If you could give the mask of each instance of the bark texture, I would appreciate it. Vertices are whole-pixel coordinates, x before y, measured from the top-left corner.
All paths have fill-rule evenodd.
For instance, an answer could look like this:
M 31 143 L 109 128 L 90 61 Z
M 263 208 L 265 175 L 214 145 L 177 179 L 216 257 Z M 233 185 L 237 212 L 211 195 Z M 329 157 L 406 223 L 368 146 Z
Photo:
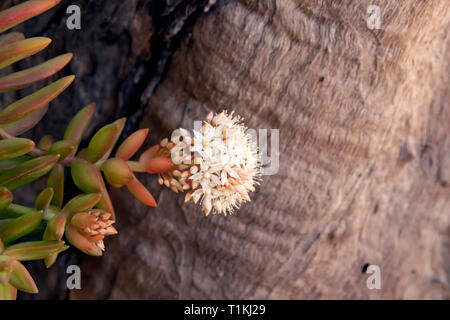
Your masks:
M 194 119 L 201 119 L 210 111 L 233 109 L 246 118 L 251 128 L 280 128 L 280 172 L 266 177 L 250 205 L 246 205 L 233 217 L 203 217 L 198 208 L 184 205 L 183 198 L 168 190 L 158 191 L 153 178 L 147 181 L 158 195 L 159 208 L 148 210 L 116 191 L 115 200 L 121 214 L 121 235 L 109 243 L 109 251 L 100 264 L 91 258 L 84 266 L 95 274 L 82 292 L 74 292 L 74 297 L 105 298 L 226 298 L 277 298 L 300 299 L 331 298 L 449 298 L 450 181 L 449 38 L 450 6 L 444 1 L 385 1 L 378 3 L 382 9 L 382 30 L 369 31 L 366 24 L 368 1 L 248 1 L 228 2 L 199 20 L 174 57 L 167 75 L 150 100 L 147 120 L 142 125 L 158 129 L 157 138 L 162 138 L 179 126 L 190 128 Z M 375 264 L 381 267 L 382 290 L 367 290 L 365 264 Z
M 83 290 L 69 292 L 70 298 L 149 299 L 311 299 L 324 298 L 365 299 L 450 298 L 450 49 L 450 6 L 446 0 L 364 1 L 235 0 L 218 2 L 211 11 L 192 20 L 192 29 L 188 20 L 181 21 L 182 30 L 172 44 L 161 40 L 161 27 L 149 10 L 139 10 L 144 3 L 154 7 L 153 1 L 85 1 L 117 24 L 106 26 L 103 32 L 130 36 L 126 46 L 118 35 L 97 44 L 88 42 L 95 34 L 89 28 L 78 34 L 90 45 L 85 47 L 71 37 L 79 62 L 71 65 L 75 71 L 85 70 L 72 90 L 73 99 L 99 100 L 112 118 L 127 113 L 137 122 L 143 109 L 146 115 L 139 125 L 151 127 L 151 142 L 157 142 L 178 127 L 192 128 L 192 120 L 202 120 L 209 111 L 232 109 L 244 117 L 249 128 L 280 129 L 280 170 L 276 175 L 266 176 L 250 204 L 244 205 L 233 217 L 204 216 L 196 206 L 183 204 L 183 197 L 157 185 L 154 177 L 141 177 L 157 197 L 158 209 L 147 209 L 122 190 L 111 190 L 118 213 L 119 235 L 109 241 L 104 258 L 83 258 Z M 382 11 L 382 29 L 371 31 L 366 26 L 367 6 L 378 4 Z M 381 270 L 381 290 L 367 290 L 366 264 L 378 265 Z M 96 68 L 84 62 L 98 53 L 99 75 L 96 79 Z M 166 1 L 167 7 L 179 8 L 190 7 L 182 1 Z M 163 22 L 167 26 L 180 19 L 173 14 Z M 154 40 L 158 42 L 157 57 L 152 60 Z M 93 13 L 91 24 L 99 23 L 98 16 Z M 194 12 L 208 5 L 200 2 Z M 159 60 L 169 69 L 157 68 Z M 99 123 L 108 120 L 102 112 Z

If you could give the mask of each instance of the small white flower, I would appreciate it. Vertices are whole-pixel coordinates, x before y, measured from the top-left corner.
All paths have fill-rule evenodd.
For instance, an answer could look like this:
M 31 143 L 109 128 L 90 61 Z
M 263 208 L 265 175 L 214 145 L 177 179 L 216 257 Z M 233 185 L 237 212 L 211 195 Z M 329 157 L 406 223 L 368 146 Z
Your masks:
M 256 143 L 246 131 L 246 127 L 241 123 L 241 119 L 224 111 L 215 115 L 209 114 L 200 131 L 194 131 L 194 138 L 190 139 L 186 130 L 179 129 L 183 139 L 172 139 L 175 145 L 172 151 L 172 161 L 177 156 L 180 150 L 190 149 L 191 154 L 186 158 L 195 163 L 184 163 L 188 176 L 187 180 L 180 182 L 188 184 L 192 189 L 186 196 L 186 201 L 199 202 L 207 215 L 211 212 L 224 214 L 231 213 L 243 203 L 250 200 L 248 193 L 255 190 L 254 185 L 260 180 L 261 166 L 257 151 Z

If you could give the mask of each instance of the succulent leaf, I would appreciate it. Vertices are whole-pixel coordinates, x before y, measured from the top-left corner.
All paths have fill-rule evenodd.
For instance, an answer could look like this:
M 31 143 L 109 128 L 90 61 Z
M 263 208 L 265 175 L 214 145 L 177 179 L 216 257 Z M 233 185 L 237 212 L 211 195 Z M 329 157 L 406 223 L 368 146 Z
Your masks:
M 0 228 L 0 238 L 5 245 L 29 233 L 35 229 L 39 224 L 42 219 L 43 215 L 43 211 L 35 211 L 35 212 L 28 214 L 13 220 Z
M 17 289 L 8 283 L 9 284 L 3 285 L 0 282 L 0 300 L 15 300 L 17 295 Z
M 5 160 L 15 158 L 26 154 L 33 149 L 35 145 L 33 141 L 28 139 L 20 138 L 10 138 L 8 139 L 0 140 L 0 160 Z
M 49 150 L 53 142 L 53 140 L 52 136 L 48 135 L 46 135 L 42 137 L 37 146 L 38 146 L 38 148 L 42 150 L 47 151 Z
M 71 172 L 72 178 L 75 184 L 78 188 L 84 192 L 91 193 L 100 192 L 101 186 L 99 170 L 93 164 L 88 161 L 84 159 L 77 159 L 71 163 Z
M 13 260 L 11 265 L 12 271 L 11 273 L 10 284 L 17 288 L 19 290 L 29 293 L 38 293 L 38 289 L 33 279 L 25 267 L 17 260 Z
M 6 187 L 11 191 L 31 182 L 37 179 L 45 174 L 51 170 L 58 160 L 59 156 L 50 155 L 48 156 L 44 156 L 31 160 L 19 165 L 13 169 L 0 173 L 0 186 Z
M 0 283 L 1 285 L 5 285 L 9 282 L 11 274 L 11 270 L 12 258 L 8 256 L 4 254 L 0 255 Z
M 61 79 L 38 91 L 10 105 L 0 112 L 0 125 L 2 125 L 16 121 L 45 106 L 52 100 L 55 98 L 70 85 L 73 81 L 75 77 L 73 76 L 69 76 Z
M 88 161 L 94 163 L 102 159 L 106 160 L 109 156 L 122 131 L 127 119 L 123 118 L 118 120 L 111 124 L 105 126 L 100 129 L 93 137 L 89 143 L 86 156 Z
M 54 192 L 53 188 L 49 187 L 47 187 L 40 193 L 36 199 L 35 204 L 36 211 L 37 210 L 46 210 L 50 204 L 54 194 Z
M 133 179 L 133 173 L 126 161 L 116 158 L 112 158 L 104 162 L 101 168 L 104 173 L 106 180 L 111 184 L 116 186 L 120 186 L 125 184 L 129 182 Z
M 85 107 L 76 114 L 67 127 L 64 136 L 64 140 L 68 140 L 72 141 L 75 146 L 74 154 L 77 148 L 83 137 L 83 135 L 87 128 L 91 120 L 95 110 L 95 104 L 93 103 Z
M 33 213 L 37 210 L 36 209 L 12 203 L 0 213 L 0 218 L 3 219 L 9 219 L 9 218 L 13 219 L 21 217 L 28 214 Z
M 43 259 L 52 254 L 61 252 L 61 250 L 65 250 L 64 241 L 56 241 L 49 240 L 45 241 L 36 241 L 24 242 L 10 246 L 2 253 L 11 258 L 21 261 L 38 260 Z
M 50 155 L 59 155 L 60 157 L 60 161 L 64 160 L 65 159 L 71 154 L 72 154 L 75 148 L 75 147 L 71 141 L 63 140 L 61 141 L 55 142 L 48 151 L 47 154 Z
M 21 23 L 42 13 L 50 9 L 59 4 L 61 0 L 30 0 L 0 12 L 0 33 L 5 31 Z
M 99 193 L 90 193 L 86 194 L 83 194 L 76 197 L 69 201 L 64 207 L 61 213 L 67 215 L 69 219 L 69 221 L 73 214 L 87 210 L 91 209 L 98 203 L 101 198 L 101 194 Z
M 54 195 L 50 203 L 58 207 L 61 207 L 63 202 L 64 192 L 64 166 L 60 164 L 56 164 L 51 171 L 49 175 L 47 183 L 47 187 L 51 187 L 54 191 Z
M 32 112 L 28 115 L 18 120 L 9 123 L 4 125 L 0 125 L 0 127 L 6 130 L 10 135 L 17 136 L 22 134 L 33 128 L 37 124 L 40 122 L 47 112 L 49 106 L 44 106 Z
M 144 187 L 140 181 L 135 178 L 132 179 L 127 185 L 127 187 L 134 197 L 140 201 L 148 206 L 154 207 L 158 206 L 154 198 L 148 190 Z
M 100 201 L 97 203 L 96 207 L 105 211 L 111 213 L 111 219 L 115 221 L 115 211 L 110 197 L 107 189 L 100 172 L 99 173 L 99 179 L 101 183 L 101 190 L 100 188 L 101 197 Z
M 3 35 L 0 36 L 0 49 L 6 46 L 15 42 L 20 41 L 25 39 L 25 37 L 22 33 L 18 32 L 13 32 Z
M 14 42 L 0 49 L 0 70 L 16 62 L 26 58 L 35 54 L 47 47 L 51 43 L 51 39 L 43 37 L 36 37 Z
M 21 89 L 31 84 L 49 77 L 53 75 L 59 71 L 65 66 L 69 63 L 73 56 L 70 52 L 69 54 L 64 54 L 50 60 L 35 67 L 11 74 L 4 77 L 0 78 L 0 92 L 4 92 L 16 90 Z
M 2 187 L 0 187 L 0 213 L 2 213 L 4 209 L 5 209 L 11 204 L 13 197 L 13 196 L 9 189 Z
M 137 131 L 128 137 L 119 147 L 116 153 L 116 158 L 118 158 L 126 161 L 128 160 L 137 152 L 144 142 L 148 134 L 149 130 L 150 129 L 142 129 Z
M 3 171 L 9 170 L 18 166 L 28 161 L 33 159 L 33 157 L 28 155 L 26 155 L 24 156 L 12 159 L 4 160 L 0 160 L 0 172 Z

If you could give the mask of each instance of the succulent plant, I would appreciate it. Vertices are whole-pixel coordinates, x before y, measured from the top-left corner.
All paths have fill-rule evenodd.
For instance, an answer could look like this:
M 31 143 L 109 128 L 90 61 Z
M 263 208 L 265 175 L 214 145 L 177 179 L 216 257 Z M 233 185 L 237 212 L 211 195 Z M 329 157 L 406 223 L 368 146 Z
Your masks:
M 99 129 L 90 139 L 86 148 L 78 150 L 95 110 L 95 104 L 90 104 L 82 109 L 71 119 L 61 140 L 56 140 L 50 135 L 43 136 L 37 143 L 33 140 L 17 137 L 34 127 L 46 114 L 49 102 L 53 100 L 74 81 L 74 75 L 60 79 L 32 94 L 0 110 L 0 299 L 15 299 L 18 290 L 33 293 L 39 292 L 35 282 L 20 261 L 33 260 L 43 260 L 47 267 L 52 266 L 61 252 L 69 248 L 65 241 L 89 255 L 100 256 L 105 249 L 104 238 L 117 233 L 114 224 L 116 216 L 106 185 L 117 188 L 126 187 L 133 196 L 147 206 L 153 207 L 157 205 L 152 195 L 136 177 L 136 173 L 157 174 L 159 183 L 171 188 L 175 192 L 187 192 L 185 200 L 201 204 L 206 216 L 210 213 L 230 214 L 243 203 L 250 200 L 248 193 L 255 190 L 254 185 L 258 183 L 261 172 L 261 165 L 257 153 L 256 143 L 246 132 L 240 118 L 225 112 L 208 116 L 200 131 L 195 131 L 192 139 L 186 130 L 180 129 L 181 134 L 173 134 L 171 140 L 166 139 L 142 152 L 136 160 L 132 159 L 143 145 L 149 133 L 149 129 L 141 129 L 132 134 L 116 148 L 127 119 L 122 118 Z M 1 34 L 18 24 L 56 6 L 61 0 L 32 0 L 0 12 L 0 70 L 42 50 L 50 44 L 50 39 L 41 37 L 26 39 L 22 33 L 14 32 Z M 8 75 L 0 78 L 0 92 L 15 91 L 52 76 L 69 63 L 73 56 L 69 52 L 35 67 Z M 13 202 L 13 191 L 46 176 L 48 186 L 37 195 L 34 207 L 28 207 Z M 67 200 L 64 191 L 66 171 L 79 191 L 79 195 Z M 36 237 L 36 242 L 27 240 Z
M 95 104 L 90 104 L 77 113 L 69 123 L 62 139 L 56 141 L 50 136 L 44 136 L 39 142 L 17 137 L 34 127 L 46 114 L 49 102 L 53 100 L 74 81 L 74 75 L 60 79 L 32 94 L 0 110 L 0 299 L 14 299 L 18 289 L 30 293 L 37 293 L 38 289 L 32 278 L 20 261 L 27 260 L 43 260 L 48 268 L 54 264 L 59 253 L 69 248 L 63 240 L 64 235 L 70 244 L 89 255 L 100 256 L 105 249 L 103 238 L 118 233 L 113 226 L 115 219 L 115 213 L 105 182 L 114 187 L 126 186 L 135 197 L 148 206 L 157 206 L 153 196 L 136 178 L 133 168 L 143 168 L 146 164 L 130 160 L 143 144 L 148 134 L 148 129 L 139 130 L 126 139 L 118 148 L 113 158 L 112 153 L 125 125 L 126 119 L 120 119 L 101 128 L 90 140 L 86 149 L 77 150 L 95 110 Z M 44 49 L 51 43 L 51 39 L 39 37 L 27 39 L 19 31 L 0 35 L 0 70 Z M 69 63 L 73 56 L 69 52 L 35 67 L 8 75 L 0 78 L 0 92 L 15 91 L 52 76 Z M 61 0 L 32 0 L 0 12 L 0 34 L 20 23 L 56 6 Z M 48 174 L 47 186 L 37 197 L 33 208 L 13 203 L 13 191 Z M 70 176 L 81 193 L 67 202 L 64 197 L 65 171 L 70 171 Z M 20 242 L 25 236 L 41 239 L 37 241 Z

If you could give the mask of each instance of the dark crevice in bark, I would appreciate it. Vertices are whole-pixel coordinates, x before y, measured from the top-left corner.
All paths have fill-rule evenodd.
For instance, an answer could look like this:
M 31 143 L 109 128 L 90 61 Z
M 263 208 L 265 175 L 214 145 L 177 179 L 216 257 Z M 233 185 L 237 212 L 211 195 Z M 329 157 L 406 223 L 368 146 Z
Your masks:
M 118 99 L 119 103 L 115 118 L 128 117 L 127 125 L 124 131 L 124 136 L 131 134 L 138 126 L 147 112 L 147 104 L 167 71 L 172 57 L 178 48 L 181 42 L 200 16 L 204 13 L 205 8 L 209 5 L 210 0 L 199 0 L 195 1 L 166 1 L 165 6 L 159 2 L 152 3 L 147 9 L 153 19 L 156 31 L 151 39 L 151 58 L 149 62 L 142 60 L 137 62 L 129 73 L 126 78 L 120 86 Z

